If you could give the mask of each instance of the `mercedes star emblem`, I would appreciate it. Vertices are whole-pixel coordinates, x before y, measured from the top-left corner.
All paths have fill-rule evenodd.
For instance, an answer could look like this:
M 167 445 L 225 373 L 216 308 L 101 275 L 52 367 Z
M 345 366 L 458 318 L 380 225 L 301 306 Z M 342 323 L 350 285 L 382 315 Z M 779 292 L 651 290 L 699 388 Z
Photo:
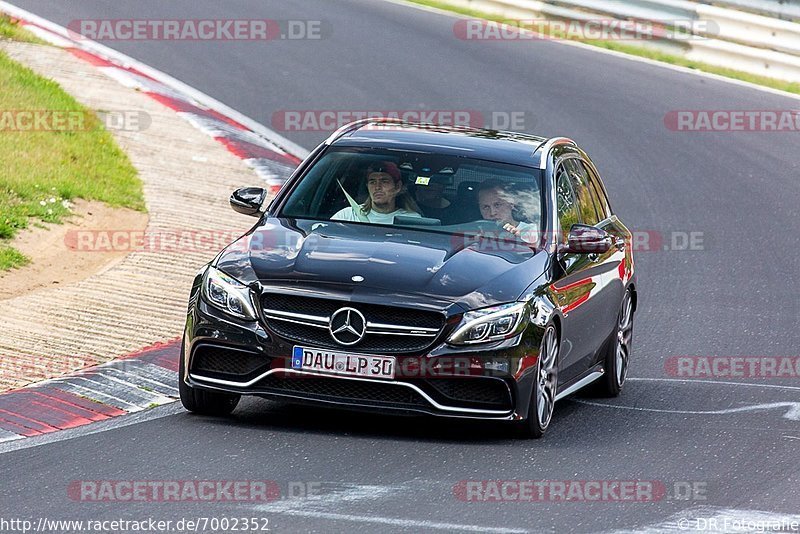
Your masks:
M 338 310 L 332 315 L 329 324 L 329 331 L 332 337 L 337 343 L 347 346 L 355 345 L 362 340 L 366 333 L 366 319 L 357 309 L 346 307 Z

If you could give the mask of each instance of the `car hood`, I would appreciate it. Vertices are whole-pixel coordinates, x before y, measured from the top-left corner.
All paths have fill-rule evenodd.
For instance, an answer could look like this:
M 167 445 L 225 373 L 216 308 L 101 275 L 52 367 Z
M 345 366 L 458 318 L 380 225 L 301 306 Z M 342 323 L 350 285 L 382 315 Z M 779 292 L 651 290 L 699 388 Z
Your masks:
M 476 239 L 463 236 L 411 229 L 338 222 L 267 218 L 247 234 L 227 247 L 218 258 L 216 266 L 246 284 L 258 282 L 265 286 L 273 285 L 318 291 L 330 286 L 340 291 L 342 287 L 358 288 L 359 292 L 414 295 L 426 297 L 442 302 L 456 303 L 468 310 L 513 301 L 546 269 L 547 253 L 536 252 L 522 243 L 495 239 Z

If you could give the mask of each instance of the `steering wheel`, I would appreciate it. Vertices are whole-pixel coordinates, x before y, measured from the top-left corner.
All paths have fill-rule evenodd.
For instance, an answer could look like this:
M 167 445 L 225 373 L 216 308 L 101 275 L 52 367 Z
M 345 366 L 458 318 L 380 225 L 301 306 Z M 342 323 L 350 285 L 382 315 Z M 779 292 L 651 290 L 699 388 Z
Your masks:
M 481 219 L 472 223 L 476 225 L 478 236 L 486 233 L 494 237 L 500 237 L 507 240 L 509 238 L 517 240 L 521 238 L 520 237 L 504 228 L 505 223 L 492 220 Z

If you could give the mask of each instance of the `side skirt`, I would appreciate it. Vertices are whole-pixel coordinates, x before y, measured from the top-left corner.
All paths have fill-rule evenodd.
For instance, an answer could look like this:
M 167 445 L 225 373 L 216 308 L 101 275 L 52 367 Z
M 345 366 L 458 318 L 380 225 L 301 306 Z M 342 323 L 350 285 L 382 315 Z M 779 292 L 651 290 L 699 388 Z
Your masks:
M 605 370 L 603 369 L 602 364 L 596 366 L 591 370 L 582 378 L 581 378 L 567 387 L 562 391 L 558 392 L 555 400 L 557 401 L 575 392 L 597 380 L 605 374 Z

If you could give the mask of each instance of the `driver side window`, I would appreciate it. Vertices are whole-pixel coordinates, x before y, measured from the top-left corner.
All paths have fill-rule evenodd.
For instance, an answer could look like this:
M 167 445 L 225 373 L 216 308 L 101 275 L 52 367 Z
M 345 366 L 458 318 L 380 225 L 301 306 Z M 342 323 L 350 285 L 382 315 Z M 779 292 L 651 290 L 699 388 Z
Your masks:
M 563 164 L 556 170 L 556 182 L 557 211 L 559 223 L 560 234 L 557 238 L 558 242 L 566 244 L 568 235 L 572 225 L 580 223 L 577 204 L 575 195 L 568 172 Z

